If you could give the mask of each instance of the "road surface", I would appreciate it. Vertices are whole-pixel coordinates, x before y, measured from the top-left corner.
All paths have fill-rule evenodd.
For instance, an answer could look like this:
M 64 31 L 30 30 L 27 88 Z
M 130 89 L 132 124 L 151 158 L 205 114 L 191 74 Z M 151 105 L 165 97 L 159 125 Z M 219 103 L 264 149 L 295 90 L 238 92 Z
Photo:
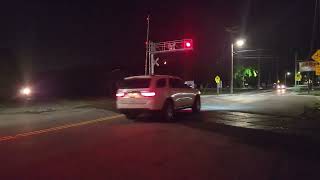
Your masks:
M 316 104 L 320 104 L 320 97 L 314 96 L 302 96 L 288 90 L 286 91 L 278 91 L 266 91 L 261 93 L 253 92 L 234 95 L 214 95 L 202 96 L 202 109 L 210 111 L 237 111 L 253 113 L 274 115 L 295 117 L 300 115 L 304 113 L 306 109 L 311 108 L 316 106 Z
M 54 130 L 42 133 L 37 133 L 2 141 L 0 147 L 1 171 L 0 175 L 1 179 L 140 179 L 264 179 L 319 179 L 318 171 L 320 164 L 317 154 L 311 152 L 297 152 L 287 147 L 283 147 L 275 138 L 273 144 L 263 139 L 271 140 L 267 135 L 255 138 L 242 136 L 220 130 L 202 127 L 196 116 L 183 112 L 179 118 L 179 122 L 173 123 L 163 123 L 155 121 L 149 122 L 136 122 L 128 121 L 122 116 L 90 124 Z
M 280 133 L 266 128 L 270 124 L 279 126 L 279 122 L 286 121 L 291 121 L 292 114 L 285 116 L 263 113 L 259 114 L 215 110 L 206 107 L 212 108 L 214 103 L 221 103 L 220 107 L 228 104 L 228 96 L 222 97 L 203 97 L 204 111 L 199 114 L 193 114 L 188 110 L 177 113 L 177 122 L 167 123 L 148 116 L 142 117 L 136 121 L 127 120 L 123 115 L 95 106 L 84 106 L 60 109 L 55 111 L 40 111 L 16 112 L 12 110 L 3 111 L 0 115 L 0 170 L 0 179 L 140 179 L 236 179 L 319 179 L 318 169 L 320 168 L 319 144 L 308 139 Z M 251 94 L 241 95 L 243 99 L 250 98 Z M 292 102 L 289 98 L 288 100 L 280 102 Z M 252 103 L 258 103 L 252 98 Z M 269 98 L 274 95 L 266 94 Z M 262 100 L 265 95 L 260 94 Z M 232 102 L 236 96 L 232 96 Z M 243 103 L 242 99 L 237 103 Z M 274 98 L 274 102 L 279 98 Z

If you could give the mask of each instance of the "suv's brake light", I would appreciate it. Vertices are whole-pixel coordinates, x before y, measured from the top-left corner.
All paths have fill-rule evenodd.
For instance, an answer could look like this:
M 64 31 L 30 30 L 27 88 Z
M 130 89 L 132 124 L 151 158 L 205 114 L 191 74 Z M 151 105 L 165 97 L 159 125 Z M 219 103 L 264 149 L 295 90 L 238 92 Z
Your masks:
M 145 97 L 151 97 L 155 96 L 155 92 L 141 92 L 141 95 Z
M 120 93 L 116 93 L 116 97 L 122 97 L 126 94 L 123 92 L 118 92 Z

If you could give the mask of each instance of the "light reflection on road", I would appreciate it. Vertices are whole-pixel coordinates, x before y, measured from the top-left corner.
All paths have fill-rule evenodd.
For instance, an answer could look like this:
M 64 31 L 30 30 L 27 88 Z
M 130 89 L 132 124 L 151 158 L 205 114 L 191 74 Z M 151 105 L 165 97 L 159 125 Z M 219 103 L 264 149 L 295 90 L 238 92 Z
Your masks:
M 305 112 L 305 107 L 313 107 L 315 103 L 319 103 L 319 100 L 313 97 L 305 96 L 301 96 L 297 95 L 289 89 L 282 89 L 276 90 L 263 93 L 240 94 L 236 95 L 210 96 L 202 96 L 202 111 L 237 111 L 253 113 L 258 113 L 275 115 L 288 116 L 298 116 Z
M 278 94 L 276 95 L 281 95 L 286 94 L 286 89 L 277 89 L 276 93 Z

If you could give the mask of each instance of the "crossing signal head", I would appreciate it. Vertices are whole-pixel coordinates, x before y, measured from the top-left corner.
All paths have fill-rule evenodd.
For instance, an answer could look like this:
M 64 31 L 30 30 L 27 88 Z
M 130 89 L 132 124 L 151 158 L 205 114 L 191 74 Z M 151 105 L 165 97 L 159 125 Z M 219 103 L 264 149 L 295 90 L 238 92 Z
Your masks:
M 184 42 L 184 48 L 190 49 L 194 48 L 193 47 L 192 39 L 185 39 Z

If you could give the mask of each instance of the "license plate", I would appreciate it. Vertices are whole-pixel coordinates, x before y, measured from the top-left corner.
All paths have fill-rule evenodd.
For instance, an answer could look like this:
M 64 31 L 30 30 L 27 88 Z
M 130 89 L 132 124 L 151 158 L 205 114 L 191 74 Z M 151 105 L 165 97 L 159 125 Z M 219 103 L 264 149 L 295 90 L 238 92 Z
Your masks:
M 136 98 L 140 97 L 140 94 L 138 93 L 129 93 L 128 96 L 130 98 Z

